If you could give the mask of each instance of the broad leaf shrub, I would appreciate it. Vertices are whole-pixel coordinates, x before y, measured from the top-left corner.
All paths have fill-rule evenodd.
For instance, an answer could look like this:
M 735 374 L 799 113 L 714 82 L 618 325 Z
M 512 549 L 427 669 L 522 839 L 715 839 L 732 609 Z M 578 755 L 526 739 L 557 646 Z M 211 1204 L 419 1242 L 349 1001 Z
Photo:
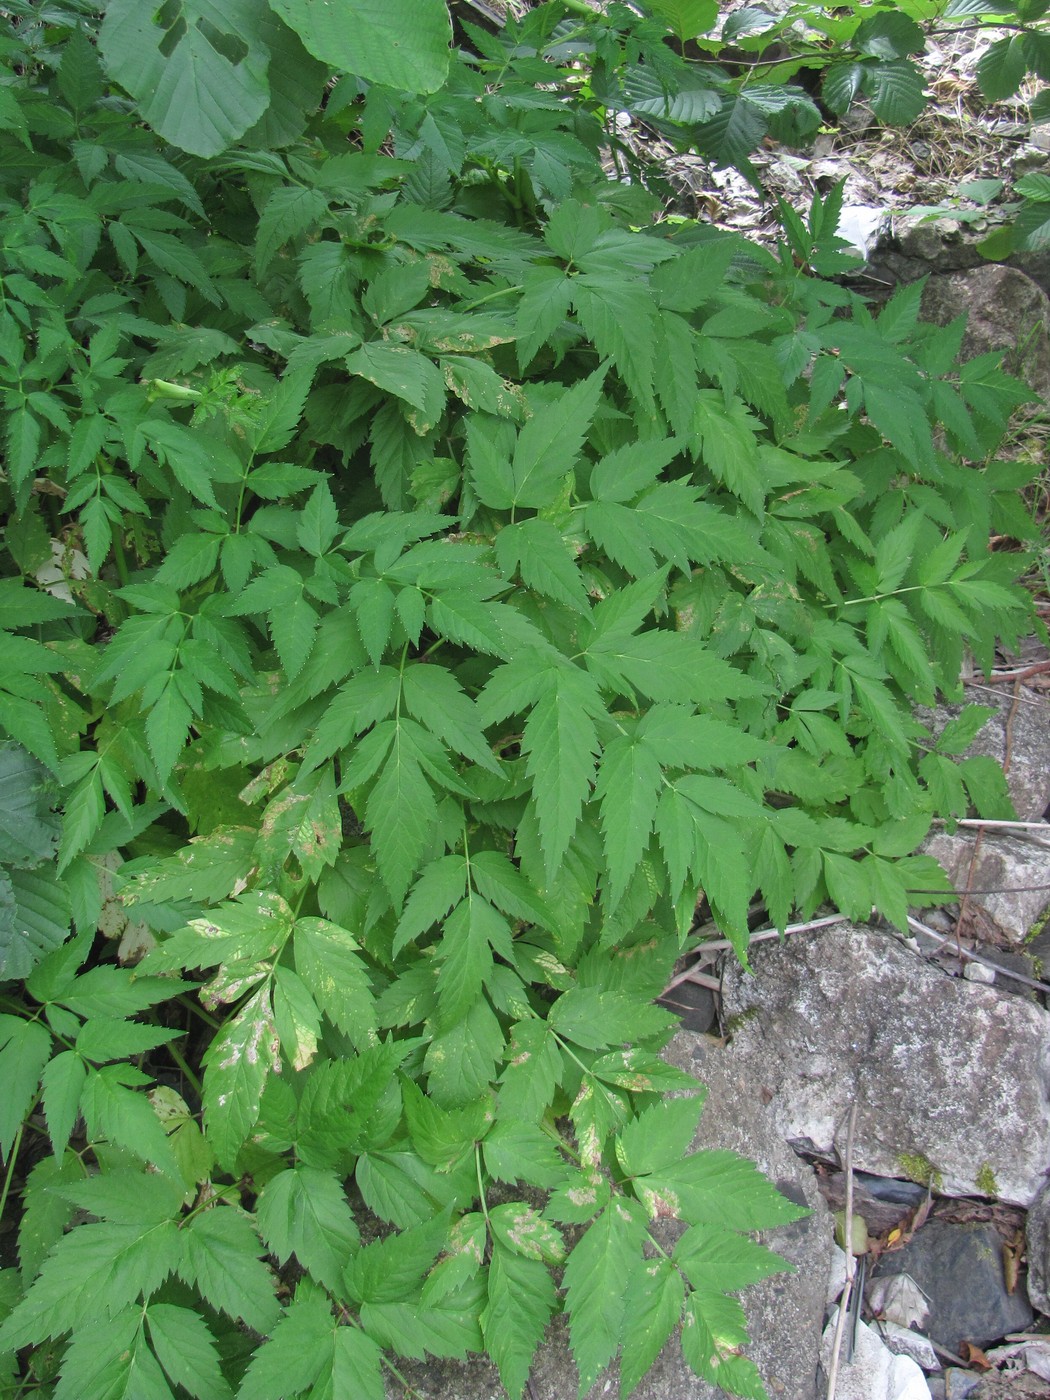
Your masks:
M 211 6 L 147 11 L 120 0 L 97 22 L 87 5 L 4 6 L 0 106 L 14 153 L 0 174 L 3 263 L 0 358 L 5 411 L 0 696 L 0 1063 L 4 1217 L 20 1196 L 16 1262 L 0 1272 L 0 1383 L 10 1395 L 268 1400 L 398 1394 L 398 1359 L 487 1352 L 517 1398 L 551 1316 L 564 1310 L 583 1394 L 617 1355 L 626 1396 L 677 1326 L 688 1365 L 732 1394 L 762 1396 L 735 1292 L 783 1265 L 746 1236 L 799 1214 L 742 1158 L 690 1150 L 703 1096 L 660 1056 L 676 1021 L 656 1004 L 703 898 L 743 958 L 756 900 L 777 924 L 826 904 L 903 924 L 908 903 L 945 887 L 935 863 L 911 855 L 935 815 L 1010 812 L 999 770 L 962 752 L 987 712 L 973 706 L 934 741 L 911 706 L 955 695 L 965 649 L 981 663 L 1033 624 L 1014 555 L 988 552 L 989 535 L 1026 536 L 1022 468 L 993 459 L 1008 413 L 1025 395 L 990 356 L 957 364 L 962 326 L 924 327 L 912 287 L 876 315 L 810 267 L 836 257 L 834 199 L 791 221 L 780 260 L 691 223 L 651 223 L 645 188 L 605 179 L 600 106 L 563 97 L 623 66 L 619 48 L 580 50 L 577 19 L 547 6 L 503 42 L 485 36 L 438 82 L 429 38 L 404 70 L 320 81 L 348 60 L 294 3 L 240 7 L 225 38 Z M 111 943 L 113 881 L 153 950 L 124 967 Z M 160 102 L 186 63 L 215 102 Z M 268 104 L 243 97 L 268 56 Z M 141 32 L 167 23 L 157 60 Z

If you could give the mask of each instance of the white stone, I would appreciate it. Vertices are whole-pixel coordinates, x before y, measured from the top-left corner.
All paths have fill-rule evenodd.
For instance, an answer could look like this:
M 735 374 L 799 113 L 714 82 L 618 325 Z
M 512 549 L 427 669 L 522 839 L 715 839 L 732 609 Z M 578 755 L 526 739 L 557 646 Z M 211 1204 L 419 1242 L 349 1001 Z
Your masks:
M 941 1365 L 933 1346 L 929 1339 L 908 1328 L 892 1322 L 880 1323 L 878 1329 L 887 1347 L 896 1354 L 909 1356 L 919 1364 L 925 1372 L 936 1372 L 941 1370 Z
M 845 1340 L 840 1349 L 837 1383 L 835 1391 L 836 1400 L 931 1400 L 931 1393 L 922 1369 L 911 1357 L 893 1354 L 873 1328 L 862 1322 L 857 1326 L 856 1343 L 850 1362 L 845 1361 Z M 832 1356 L 837 1313 L 837 1308 L 826 1327 L 822 1341 L 821 1360 L 824 1371 L 828 1372 Z

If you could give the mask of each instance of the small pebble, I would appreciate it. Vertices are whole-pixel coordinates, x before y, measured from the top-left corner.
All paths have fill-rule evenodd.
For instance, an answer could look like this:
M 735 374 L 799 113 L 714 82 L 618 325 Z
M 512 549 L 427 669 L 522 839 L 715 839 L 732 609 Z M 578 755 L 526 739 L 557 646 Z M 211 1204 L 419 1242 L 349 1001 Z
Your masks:
M 981 963 L 968 960 L 963 972 L 964 978 L 969 981 L 985 984 L 993 984 L 996 979 L 995 970 Z

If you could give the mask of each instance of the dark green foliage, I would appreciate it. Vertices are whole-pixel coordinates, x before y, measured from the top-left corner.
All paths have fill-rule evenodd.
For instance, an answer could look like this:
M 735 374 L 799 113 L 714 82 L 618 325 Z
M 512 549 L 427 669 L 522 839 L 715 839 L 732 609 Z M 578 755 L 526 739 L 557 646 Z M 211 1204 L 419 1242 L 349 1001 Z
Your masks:
M 0 684 L 0 1149 L 20 1183 L 26 1132 L 45 1133 L 49 1151 L 23 1180 L 18 1269 L 0 1273 L 2 1366 L 54 1397 L 382 1397 L 397 1359 L 487 1352 L 517 1398 L 551 1316 L 564 1309 L 584 1390 L 618 1354 L 626 1396 L 677 1325 L 695 1372 L 743 1395 L 761 1395 L 734 1292 L 783 1265 L 745 1237 L 799 1213 L 733 1153 L 689 1153 L 702 1098 L 660 1055 L 677 1022 L 657 1004 L 702 898 L 744 958 L 756 898 L 778 926 L 825 903 L 903 923 L 911 893 L 944 886 L 934 862 L 912 856 L 934 817 L 1008 806 L 1000 773 L 955 759 L 985 715 L 975 710 L 935 743 L 911 707 L 958 691 L 964 648 L 981 664 L 1033 622 L 1014 555 L 988 552 L 991 534 L 1024 534 L 1015 496 L 1025 474 L 992 454 L 1021 390 L 990 357 L 958 365 L 962 327 L 922 326 L 914 287 L 873 315 L 860 299 L 813 275 L 840 268 L 836 197 L 790 216 L 780 259 L 691 223 L 654 221 L 654 196 L 602 173 L 613 113 L 633 110 L 732 160 L 778 120 L 805 120 L 808 100 L 698 77 L 662 39 L 708 21 L 707 6 L 668 4 L 591 21 L 552 4 L 448 63 L 443 4 L 409 0 L 392 7 L 416 39 L 399 51 L 369 6 L 345 0 L 362 57 L 353 77 L 338 33 L 293 0 L 220 10 L 200 0 L 156 11 L 113 2 L 97 33 L 88 7 L 8 5 L 1 23 L 0 117 L 18 150 L 0 175 L 3 258 L 0 370 L 5 413 Z M 855 30 L 863 74 L 905 71 L 915 26 L 890 13 Z M 95 929 L 112 931 L 111 882 L 153 951 L 125 968 Z M 668 1255 L 649 1230 L 672 1207 L 688 1228 Z M 215 104 L 166 101 L 195 72 Z

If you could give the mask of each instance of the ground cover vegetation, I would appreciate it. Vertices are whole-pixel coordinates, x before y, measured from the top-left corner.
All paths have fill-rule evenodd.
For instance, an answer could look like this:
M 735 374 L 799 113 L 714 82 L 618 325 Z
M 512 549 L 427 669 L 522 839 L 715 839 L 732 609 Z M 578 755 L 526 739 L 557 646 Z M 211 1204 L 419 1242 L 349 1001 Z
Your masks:
M 822 113 L 788 71 L 739 74 L 708 61 L 713 5 L 542 6 L 499 35 L 451 18 L 438 0 L 338 4 L 6 0 L 0 9 L 3 469 L 0 568 L 0 1151 L 3 1155 L 0 1387 L 7 1396 L 378 1400 L 399 1390 L 399 1359 L 487 1352 L 516 1398 L 550 1319 L 564 1311 L 583 1394 L 617 1354 L 627 1396 L 676 1328 L 694 1371 L 737 1395 L 762 1396 L 735 1292 L 782 1265 L 747 1235 L 799 1214 L 749 1163 L 727 1152 L 690 1152 L 703 1092 L 659 1057 L 676 1020 L 656 1004 L 702 899 L 744 956 L 756 908 L 780 925 L 823 904 L 903 924 L 907 906 L 946 886 L 934 862 L 912 854 L 935 816 L 1010 813 L 999 769 L 962 753 L 986 712 L 973 706 L 934 740 L 911 705 L 956 696 L 964 649 L 989 666 L 995 642 L 1031 629 L 1022 553 L 988 552 L 989 536 L 1030 537 L 1018 491 L 1037 468 L 996 460 L 996 443 L 1025 392 L 990 356 L 957 364 L 962 326 L 923 326 L 912 287 L 875 314 L 837 283 L 836 196 L 787 221 L 780 258 L 686 220 L 667 220 L 615 126 L 624 111 L 737 163 L 771 130 L 800 139 Z M 831 110 L 861 91 L 888 120 L 917 101 L 910 58 L 929 12 L 910 5 L 835 12 L 799 63 L 822 66 Z M 999 86 L 1047 65 L 1036 13 L 952 1 L 955 14 L 1007 25 Z M 750 10 L 725 42 L 778 27 Z

